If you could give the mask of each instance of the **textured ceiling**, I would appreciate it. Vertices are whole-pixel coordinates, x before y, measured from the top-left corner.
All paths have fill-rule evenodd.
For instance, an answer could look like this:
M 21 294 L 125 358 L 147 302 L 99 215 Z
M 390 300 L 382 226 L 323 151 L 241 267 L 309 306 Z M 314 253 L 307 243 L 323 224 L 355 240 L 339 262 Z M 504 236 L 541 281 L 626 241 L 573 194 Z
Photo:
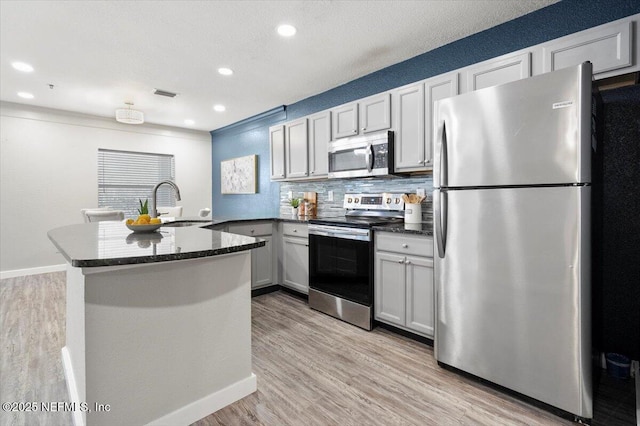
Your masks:
M 144 112 L 145 122 L 210 131 L 281 105 L 293 103 L 446 44 L 549 5 L 558 0 L 420 1 L 92 1 L 2 1 L 0 12 L 0 100 L 110 117 L 128 101 Z M 293 38 L 283 39 L 274 30 L 281 22 L 297 26 L 298 32 Z M 27 74 L 14 70 L 10 64 L 15 61 L 29 62 L 36 70 Z M 151 94 L 154 88 L 177 92 L 179 96 L 172 99 Z M 233 77 L 220 76 L 216 70 L 222 66 L 234 69 Z M 32 92 L 35 98 L 27 101 L 17 96 L 18 91 Z M 213 104 L 225 104 L 226 112 L 213 111 Z M 187 126 L 184 119 L 194 120 L 195 124 Z

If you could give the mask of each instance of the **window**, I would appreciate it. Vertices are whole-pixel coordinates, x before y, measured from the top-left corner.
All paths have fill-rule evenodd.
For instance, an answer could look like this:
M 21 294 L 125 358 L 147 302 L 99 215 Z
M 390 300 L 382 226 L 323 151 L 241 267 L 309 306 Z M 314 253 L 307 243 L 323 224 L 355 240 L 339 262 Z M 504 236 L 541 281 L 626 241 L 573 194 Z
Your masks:
M 147 198 L 151 204 L 152 191 L 156 184 L 164 180 L 175 181 L 175 163 L 173 155 L 98 149 L 98 203 L 99 207 L 109 206 L 115 209 L 124 211 L 126 217 L 134 217 L 138 215 L 139 200 L 145 201 Z M 175 195 L 172 188 L 167 185 L 162 185 L 159 189 L 157 195 L 157 206 L 175 206 Z

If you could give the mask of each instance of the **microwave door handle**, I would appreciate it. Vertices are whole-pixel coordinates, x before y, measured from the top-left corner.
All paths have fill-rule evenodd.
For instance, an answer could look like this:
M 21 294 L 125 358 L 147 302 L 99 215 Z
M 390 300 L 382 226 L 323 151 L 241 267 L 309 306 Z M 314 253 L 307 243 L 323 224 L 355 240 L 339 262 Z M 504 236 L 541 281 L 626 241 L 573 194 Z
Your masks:
M 374 153 L 373 144 L 369 143 L 366 150 L 366 154 L 367 170 L 368 172 L 372 172 L 375 156 L 374 158 Z

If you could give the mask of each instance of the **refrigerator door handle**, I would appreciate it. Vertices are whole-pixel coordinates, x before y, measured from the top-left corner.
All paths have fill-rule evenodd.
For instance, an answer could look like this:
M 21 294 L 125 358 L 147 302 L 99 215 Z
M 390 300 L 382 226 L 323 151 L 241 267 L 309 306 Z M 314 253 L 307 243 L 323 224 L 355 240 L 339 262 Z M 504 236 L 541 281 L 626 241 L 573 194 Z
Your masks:
M 439 124 L 438 128 L 437 145 L 435 152 L 433 181 L 434 187 L 442 187 L 447 186 L 447 151 L 446 146 L 447 146 L 446 123 L 443 119 Z
M 435 224 L 435 237 L 438 251 L 438 255 L 441 259 L 445 257 L 446 244 L 447 226 L 447 193 L 442 193 L 439 189 L 433 190 L 433 200 Z

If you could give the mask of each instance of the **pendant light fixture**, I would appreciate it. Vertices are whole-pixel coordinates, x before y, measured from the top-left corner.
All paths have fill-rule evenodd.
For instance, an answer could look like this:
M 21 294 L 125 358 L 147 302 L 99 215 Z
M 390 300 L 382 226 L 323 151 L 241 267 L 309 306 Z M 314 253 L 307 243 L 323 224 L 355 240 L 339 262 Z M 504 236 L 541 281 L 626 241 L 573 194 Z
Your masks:
M 133 103 L 131 102 L 125 102 L 126 105 L 128 105 L 128 108 L 116 109 L 116 121 L 127 124 L 140 124 L 144 123 L 144 116 L 143 112 L 136 110 L 132 109 Z

